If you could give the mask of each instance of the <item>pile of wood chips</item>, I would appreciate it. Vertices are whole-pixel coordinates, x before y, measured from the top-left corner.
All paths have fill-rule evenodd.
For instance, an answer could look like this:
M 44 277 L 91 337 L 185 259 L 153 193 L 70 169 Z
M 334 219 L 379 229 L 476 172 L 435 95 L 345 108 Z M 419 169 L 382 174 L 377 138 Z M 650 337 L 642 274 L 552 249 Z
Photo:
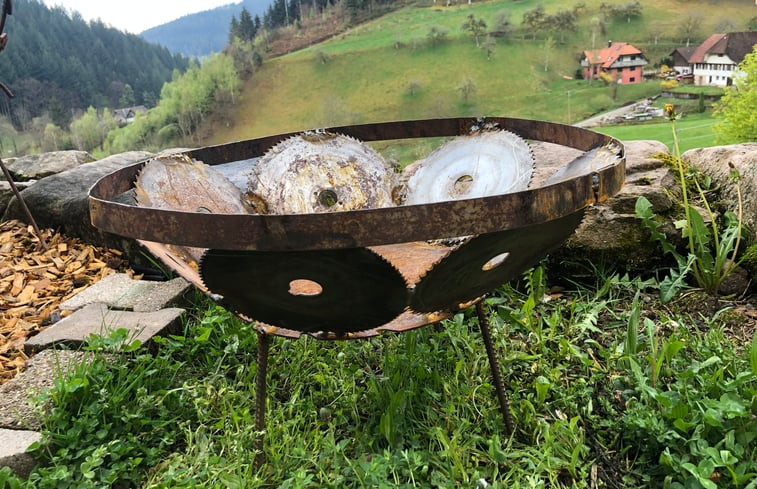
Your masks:
M 128 265 L 117 250 L 98 248 L 49 230 L 42 231 L 42 237 L 48 248 L 43 247 L 32 227 L 18 221 L 0 222 L 0 384 L 5 383 L 21 371 L 27 358 L 23 350 L 26 339 L 41 331 L 60 318 L 59 305 L 90 285 Z

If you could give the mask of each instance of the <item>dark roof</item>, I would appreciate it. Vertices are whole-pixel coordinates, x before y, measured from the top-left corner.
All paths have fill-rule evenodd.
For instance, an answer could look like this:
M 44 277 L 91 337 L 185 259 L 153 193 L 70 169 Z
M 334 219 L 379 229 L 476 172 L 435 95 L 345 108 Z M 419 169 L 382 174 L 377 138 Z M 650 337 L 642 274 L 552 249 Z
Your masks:
M 741 63 L 746 55 L 752 52 L 754 45 L 757 44 L 757 31 L 746 31 L 724 34 L 714 34 L 709 37 L 701 44 L 694 48 L 677 48 L 674 52 L 676 51 L 687 59 L 689 63 L 700 63 L 704 62 L 705 56 L 709 54 L 725 54 L 736 63 Z M 689 49 L 693 49 L 690 55 L 687 55 Z
M 757 31 L 745 31 L 743 32 L 735 32 L 726 34 L 725 38 L 713 46 L 712 53 L 721 54 L 725 54 L 737 64 L 742 62 L 747 54 L 752 52 L 755 44 L 757 44 Z
M 138 113 L 146 112 L 147 108 L 143 105 L 137 105 L 139 106 L 128 107 L 116 109 L 113 110 L 114 114 L 118 116 L 128 117 L 130 115 L 135 115 Z
M 677 48 L 670 53 L 670 55 L 674 55 L 676 52 L 688 62 L 689 62 L 697 47 L 691 46 L 686 47 L 681 47 Z

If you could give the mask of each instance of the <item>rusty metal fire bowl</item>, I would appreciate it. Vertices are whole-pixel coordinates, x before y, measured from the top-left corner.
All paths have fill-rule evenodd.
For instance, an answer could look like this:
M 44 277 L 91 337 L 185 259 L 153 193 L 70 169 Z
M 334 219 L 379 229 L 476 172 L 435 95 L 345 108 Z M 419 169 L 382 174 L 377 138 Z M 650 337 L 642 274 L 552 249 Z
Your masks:
M 501 371 L 481 297 L 518 275 L 568 238 L 579 224 L 587 207 L 616 195 L 624 183 L 625 159 L 622 144 L 609 137 L 576 127 L 547 122 L 498 117 L 485 119 L 459 118 L 390 122 L 336 127 L 312 132 L 284 134 L 197 149 L 173 156 L 202 182 L 184 179 L 187 189 L 170 181 L 171 175 L 152 172 L 148 185 L 145 167 L 155 158 L 123 168 L 99 180 L 89 192 L 91 222 L 101 230 L 137 239 L 158 259 L 216 301 L 257 326 L 258 336 L 256 391 L 256 431 L 263 432 L 269 343 L 271 335 L 294 338 L 306 333 L 320 339 L 341 340 L 372 337 L 383 332 L 403 332 L 441 321 L 474 303 L 507 433 L 514 430 Z M 346 187 L 327 174 L 333 187 L 318 187 L 297 165 L 284 161 L 284 177 L 261 166 L 289 156 L 278 144 L 299 135 L 304 143 L 337 134 L 347 136 L 345 146 L 354 146 L 354 141 L 389 141 L 420 138 L 452 137 L 451 144 L 431 153 L 436 160 L 428 165 L 448 165 L 418 178 L 419 170 L 394 190 L 410 193 L 403 201 L 386 204 L 388 192 L 347 188 L 358 193 L 357 200 L 385 201 L 382 207 L 341 210 L 340 194 Z M 251 173 L 249 187 L 258 191 L 266 178 L 268 187 L 300 179 L 309 190 L 305 198 L 317 212 L 271 213 L 261 193 L 243 194 L 243 184 L 231 184 L 207 168 L 241 168 Z M 456 171 L 457 153 L 473 152 L 495 131 L 506 131 L 504 158 L 527 159 L 526 172 L 515 176 L 511 191 L 472 195 L 468 192 L 491 183 L 477 181 L 480 175 L 499 181 L 498 155 L 476 155 Z M 553 170 L 539 184 L 529 183 L 532 172 L 540 169 L 525 141 L 550 142 L 584 152 Z M 347 168 L 358 176 L 354 183 L 361 188 L 371 171 L 360 155 L 372 155 L 372 148 L 350 148 Z M 224 185 L 248 202 L 218 202 L 212 197 L 215 185 Z M 174 188 L 150 197 L 143 186 Z M 263 462 L 263 437 L 256 444 L 258 467 Z M 447 178 L 447 200 L 434 191 Z M 457 140 L 484 134 L 480 139 Z M 479 174 L 479 165 L 489 169 Z M 332 206 L 326 213 L 316 210 Z
M 135 205 L 134 183 L 145 162 L 126 167 L 99 180 L 90 191 L 91 223 L 104 231 L 135 238 L 173 270 L 243 318 L 256 321 L 263 333 L 295 338 L 304 332 L 322 339 L 346 339 L 371 337 L 383 331 L 401 332 L 440 321 L 521 273 L 570 236 L 582 219 L 585 208 L 617 193 L 623 184 L 625 160 L 621 143 L 609 137 L 576 127 L 539 121 L 505 118 L 456 118 L 379 123 L 330 128 L 326 132 L 346 135 L 361 141 L 385 141 L 414 138 L 464 136 L 487 128 L 504 129 L 525 139 L 554 143 L 585 151 L 581 157 L 568 161 L 541 186 L 504 194 L 418 204 L 333 212 L 298 214 L 209 213 L 204 207 L 195 212 Z M 186 151 L 182 156 L 218 168 L 241 162 L 253 168 L 260 155 L 297 132 Z M 182 249 L 194 250 L 199 259 L 194 261 Z

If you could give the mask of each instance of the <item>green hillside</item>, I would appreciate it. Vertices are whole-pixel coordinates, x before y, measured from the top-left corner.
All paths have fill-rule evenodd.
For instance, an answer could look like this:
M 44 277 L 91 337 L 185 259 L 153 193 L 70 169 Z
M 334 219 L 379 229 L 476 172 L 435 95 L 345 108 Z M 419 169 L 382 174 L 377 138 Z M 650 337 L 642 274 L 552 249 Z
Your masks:
M 733 29 L 746 29 L 747 24 L 757 11 L 753 3 L 745 0 L 719 1 L 645 1 L 641 17 L 628 22 L 625 18 L 608 21 L 605 34 L 591 29 L 592 18 L 599 16 L 599 1 L 587 1 L 580 11 L 574 32 L 527 32 L 521 24 L 523 13 L 543 4 L 546 14 L 573 8 L 580 2 L 526 0 L 518 1 L 499 0 L 444 7 L 428 2 L 428 6 L 410 6 L 360 26 L 319 45 L 268 61 L 248 82 L 240 102 L 230 112 L 214 115 L 202 132 L 206 143 L 215 144 L 287 131 L 342 124 L 401 119 L 469 115 L 514 116 L 571 123 L 634 100 L 659 93 L 659 83 L 654 81 L 632 86 L 607 87 L 599 83 L 574 79 L 581 51 L 591 48 L 592 36 L 597 48 L 609 39 L 631 42 L 644 51 L 654 65 L 684 41 L 681 26 L 690 15 L 700 20 L 691 42 L 699 42 L 721 25 L 733 25 Z M 461 27 L 470 14 L 492 26 L 499 11 L 508 11 L 514 30 L 508 38 L 497 38 L 489 60 L 486 49 L 476 47 L 473 37 Z M 446 41 L 433 46 L 428 37 L 432 26 L 447 31 Z M 461 87 L 474 87 L 466 100 Z

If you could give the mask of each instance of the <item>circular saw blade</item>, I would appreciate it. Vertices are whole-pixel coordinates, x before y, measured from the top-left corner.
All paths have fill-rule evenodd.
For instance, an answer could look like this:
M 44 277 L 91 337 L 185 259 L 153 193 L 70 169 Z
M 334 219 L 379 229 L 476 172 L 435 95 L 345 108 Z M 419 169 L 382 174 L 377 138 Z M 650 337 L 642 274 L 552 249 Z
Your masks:
M 410 304 L 411 310 L 424 313 L 445 310 L 453 310 L 487 293 L 514 278 L 524 270 L 535 263 L 569 237 L 581 221 L 584 212 L 580 211 L 542 224 L 517 229 L 485 234 L 474 237 L 452 252 L 429 271 L 417 284 L 411 297 Z
M 395 177 L 393 170 L 380 154 L 367 145 L 353 138 L 339 134 L 323 132 L 308 132 L 284 140 L 268 151 L 259 161 L 250 174 L 246 199 L 264 203 L 267 213 L 278 214 L 322 213 L 393 206 L 392 193 Z
M 389 323 L 406 309 L 408 293 L 405 279 L 392 265 L 375 253 L 365 248 L 335 250 L 279 252 L 212 250 L 207 251 L 201 260 L 200 269 L 203 282 L 210 291 L 223 297 L 222 302 L 238 312 L 269 325 L 307 333 L 322 331 L 340 334 L 370 329 Z
M 250 211 L 243 201 L 241 191 L 221 173 L 215 169 L 182 153 L 150 158 L 138 173 L 135 183 L 135 199 L 138 206 L 210 214 L 241 214 Z M 205 249 L 201 248 L 166 244 L 166 249 L 174 255 L 181 262 L 186 263 L 196 270 L 197 264 Z
M 219 214 L 243 214 L 249 211 L 245 204 L 240 189 L 221 173 L 215 169 L 183 154 L 176 154 L 165 156 L 158 156 L 147 161 L 137 176 L 135 187 L 137 206 L 193 212 Z
M 403 176 L 406 181 L 404 192 L 406 192 L 405 204 L 410 205 L 476 198 L 527 190 L 533 172 L 534 158 L 530 147 L 524 139 L 512 132 L 505 130 L 487 130 L 454 138 L 432 152 L 419 164 L 408 167 L 405 172 L 413 174 Z

